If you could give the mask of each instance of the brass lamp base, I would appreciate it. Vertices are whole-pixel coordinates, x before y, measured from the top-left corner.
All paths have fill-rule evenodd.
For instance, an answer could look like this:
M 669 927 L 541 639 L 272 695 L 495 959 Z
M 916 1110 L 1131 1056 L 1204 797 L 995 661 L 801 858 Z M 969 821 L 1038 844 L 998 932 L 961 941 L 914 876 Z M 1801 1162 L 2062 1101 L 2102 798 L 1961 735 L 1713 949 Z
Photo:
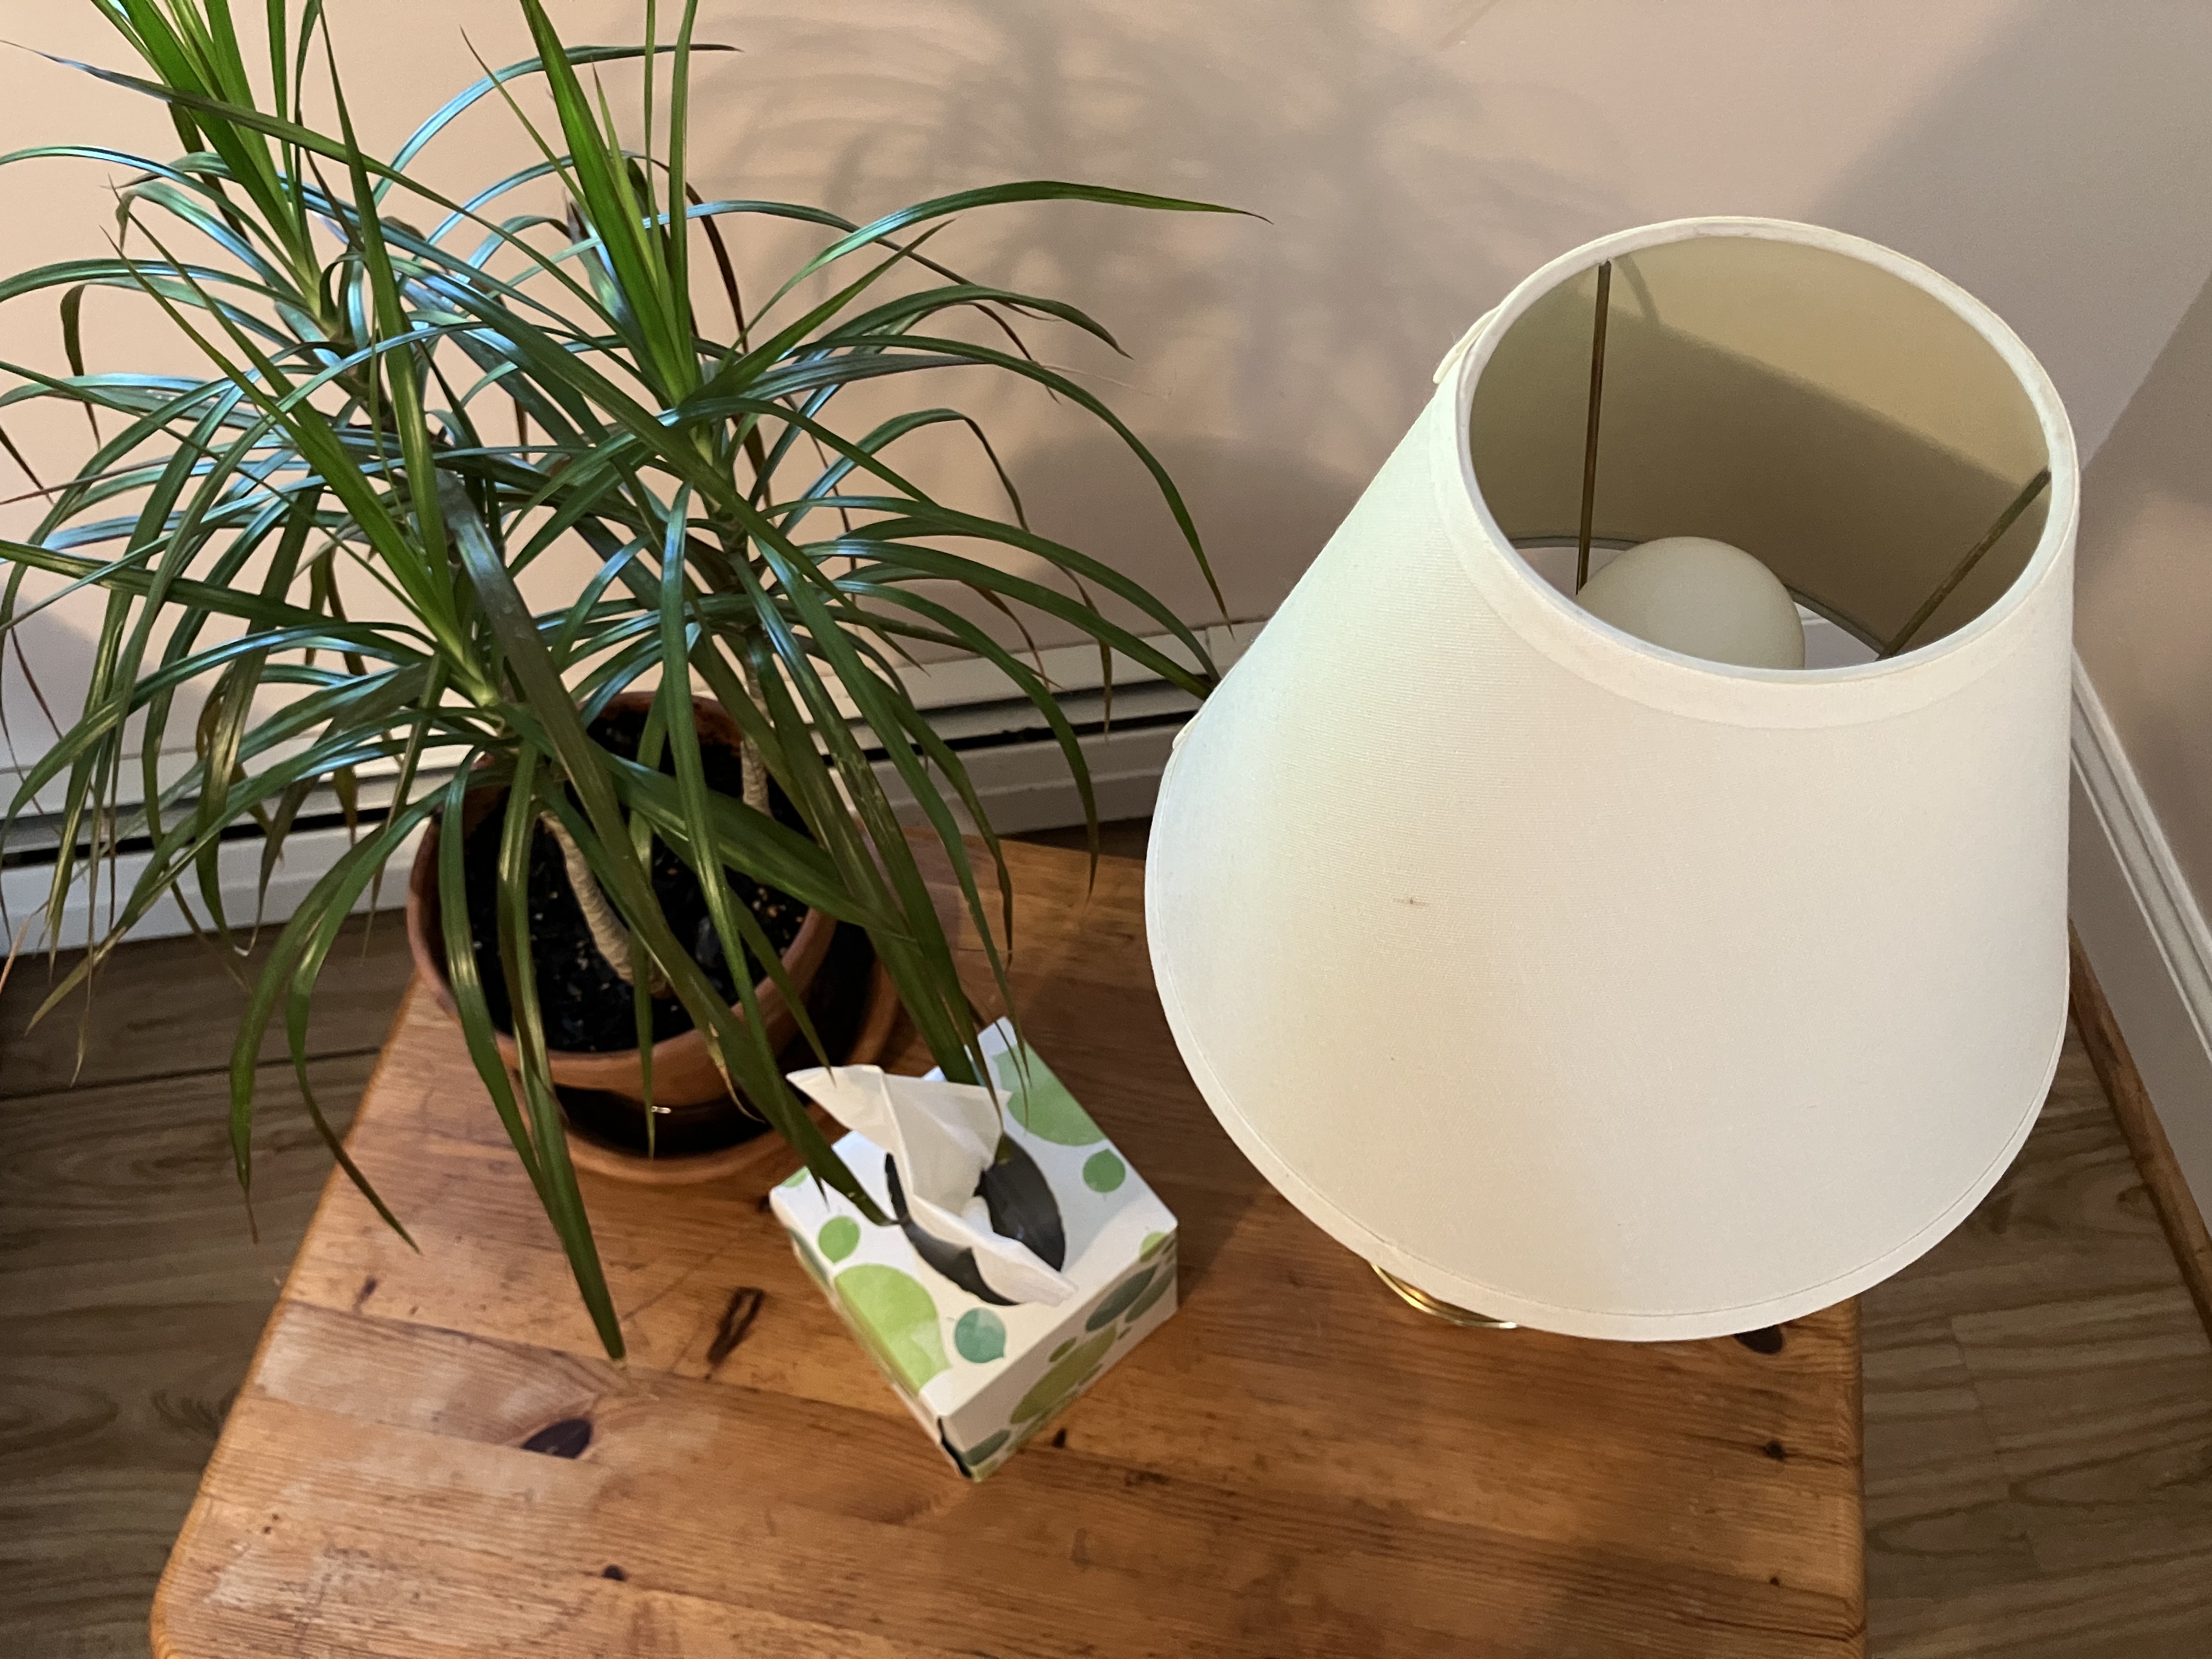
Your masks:
M 1445 1303 L 1398 1278 L 1377 1264 L 1370 1263 L 1376 1275 L 1408 1305 L 1420 1312 L 1449 1323 L 1467 1328 L 1508 1330 L 1519 1328 L 1515 1322 L 1494 1318 Z

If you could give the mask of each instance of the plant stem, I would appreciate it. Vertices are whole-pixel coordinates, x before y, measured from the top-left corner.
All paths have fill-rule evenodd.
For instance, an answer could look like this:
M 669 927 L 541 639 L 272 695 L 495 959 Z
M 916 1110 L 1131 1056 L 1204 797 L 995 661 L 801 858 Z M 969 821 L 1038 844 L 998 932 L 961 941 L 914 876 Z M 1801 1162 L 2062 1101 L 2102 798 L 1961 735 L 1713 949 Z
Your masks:
M 556 816 L 550 812 L 540 815 L 540 824 L 551 834 L 562 849 L 567 876 L 580 908 L 596 951 L 625 984 L 635 984 L 629 949 L 629 931 L 599 884 L 582 851 Z M 668 995 L 670 988 L 656 971 L 647 988 L 655 997 Z
M 749 738 L 739 738 L 743 800 L 746 806 L 766 814 L 771 811 L 768 771 L 757 744 Z M 740 659 L 740 668 L 745 689 L 757 706 L 760 689 L 757 672 L 749 660 Z

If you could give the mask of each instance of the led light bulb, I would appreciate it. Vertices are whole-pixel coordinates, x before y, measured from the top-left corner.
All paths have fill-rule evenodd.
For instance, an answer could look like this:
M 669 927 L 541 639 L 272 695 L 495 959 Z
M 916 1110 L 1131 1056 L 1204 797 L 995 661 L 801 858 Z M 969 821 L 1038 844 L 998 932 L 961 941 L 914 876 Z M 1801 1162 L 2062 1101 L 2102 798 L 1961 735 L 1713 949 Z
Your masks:
M 1686 655 L 1737 665 L 1775 669 L 1802 669 L 1806 646 L 1797 609 L 1784 586 L 1756 557 L 1729 544 L 1700 537 L 1668 537 L 1632 547 L 1589 579 L 1576 599 L 1587 611 L 1626 633 Z

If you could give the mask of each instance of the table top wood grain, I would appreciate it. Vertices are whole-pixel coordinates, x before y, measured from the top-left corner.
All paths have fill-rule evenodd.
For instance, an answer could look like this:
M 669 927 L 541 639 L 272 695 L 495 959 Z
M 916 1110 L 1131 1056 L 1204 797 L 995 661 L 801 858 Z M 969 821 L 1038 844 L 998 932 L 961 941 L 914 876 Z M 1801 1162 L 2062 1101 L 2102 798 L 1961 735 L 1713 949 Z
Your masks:
M 1044 848 L 1009 846 L 1018 907 L 1014 978 L 1031 1040 L 1180 1217 L 1182 1309 L 1009 1464 L 980 1486 L 962 1482 L 884 1385 L 796 1262 L 763 1203 L 780 1163 L 750 1182 L 651 1188 L 586 1177 L 586 1194 L 631 1351 L 625 1365 L 602 1358 L 556 1246 L 451 1027 L 418 986 L 409 992 L 351 1131 L 350 1147 L 420 1242 L 419 1255 L 389 1233 L 340 1176 L 328 1187 L 162 1578 L 152 1619 L 155 1659 L 491 1654 L 935 1659 L 935 1656 L 1671 1655 L 1727 1659 L 1861 1654 L 1863 1606 L 1857 1313 L 1849 1304 L 1783 1328 L 1779 1343 L 1600 1344 L 1529 1332 L 1462 1331 L 1414 1315 L 1263 1183 L 1216 1127 L 1177 1059 L 1152 990 L 1142 933 L 1142 866 Z M 728 1316 L 757 1290 L 759 1311 L 732 1346 Z

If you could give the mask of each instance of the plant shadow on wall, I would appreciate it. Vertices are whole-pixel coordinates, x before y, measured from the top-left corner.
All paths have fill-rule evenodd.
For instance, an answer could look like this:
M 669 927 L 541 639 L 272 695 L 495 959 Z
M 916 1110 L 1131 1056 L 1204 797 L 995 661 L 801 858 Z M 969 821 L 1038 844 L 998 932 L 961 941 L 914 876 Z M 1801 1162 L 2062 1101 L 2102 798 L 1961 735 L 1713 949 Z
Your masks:
M 936 1062 L 959 1082 L 981 1071 L 978 1025 L 943 919 L 867 750 L 872 739 L 924 811 L 1004 1001 L 1012 899 L 994 837 L 971 860 L 953 809 L 988 823 L 960 762 L 914 706 L 901 665 L 916 646 L 976 653 L 1053 726 L 1097 831 L 1082 752 L 1040 672 L 934 594 L 948 583 L 1000 613 L 1048 617 L 1200 697 L 1216 678 L 1204 646 L 1170 607 L 1115 568 L 1031 528 L 1010 477 L 996 513 L 952 507 L 909 471 L 904 439 L 955 427 L 998 468 L 981 422 L 925 397 L 933 374 L 985 370 L 1045 387 L 1115 434 L 1154 483 L 1194 566 L 1212 580 L 1195 527 L 1164 467 L 1102 400 L 1032 357 L 1021 336 L 1047 326 L 1110 337 L 1072 305 L 963 277 L 935 240 L 955 214 L 1030 201 L 1218 214 L 1210 204 L 1064 182 L 1001 185 L 928 201 L 859 227 L 821 208 L 702 196 L 690 126 L 693 8 L 645 6 L 641 46 L 568 48 L 539 0 L 518 0 L 539 56 L 477 82 L 390 159 L 358 145 L 318 4 L 271 7 L 266 41 L 240 38 L 220 0 L 90 0 L 141 60 L 133 71 L 86 70 L 165 105 L 183 143 L 179 160 L 125 156 L 117 252 L 0 282 L 0 300 L 59 300 L 89 284 L 132 290 L 161 309 L 206 358 L 206 376 L 15 373 L 0 405 L 52 398 L 102 416 L 96 448 L 27 541 L 1 543 L 0 630 L 38 613 L 22 578 L 40 571 L 105 599 L 91 683 L 76 721 L 25 775 L 9 813 L 58 796 L 59 846 L 46 915 L 53 934 L 73 891 L 111 885 L 101 933 L 40 1010 L 89 985 L 135 921 L 171 896 L 229 966 L 246 924 L 226 915 L 218 860 L 227 830 L 251 818 L 266 836 L 264 885 L 304 800 L 325 788 L 350 804 L 366 767 L 392 776 L 392 803 L 314 886 L 270 951 L 233 1054 L 231 1131 L 241 1186 L 250 1182 L 256 1060 L 281 1008 L 308 1110 L 345 1173 L 404 1235 L 315 1108 L 303 1057 L 314 981 L 349 916 L 416 828 L 431 826 L 410 900 L 480 1077 L 560 1240 L 607 1352 L 623 1347 L 566 1143 L 547 1016 L 566 956 L 594 954 L 621 1017 L 649 1139 L 660 1037 L 704 1045 L 710 1094 L 740 1097 L 866 1216 L 878 1212 L 783 1080 L 777 1018 L 830 1061 L 802 997 L 800 955 L 839 922 L 861 927 Z M 413 168 L 452 120 L 479 104 L 529 120 L 509 82 L 542 84 L 552 115 L 532 131 L 544 160 L 460 201 L 432 191 Z M 745 292 L 723 227 L 757 218 L 806 226 L 813 245 L 781 288 Z M 598 563 L 559 606 L 532 611 L 520 579 L 572 535 Z M 183 777 L 156 765 L 185 687 L 204 693 Z M 869 380 L 909 388 L 892 414 L 850 422 L 831 400 Z M 627 144 L 598 70 L 644 63 Z M 389 601 L 382 617 L 349 616 L 337 596 L 341 566 L 367 573 Z M 1173 642 L 1159 651 L 1100 610 L 1103 593 Z M 312 80 L 332 99 L 335 132 L 307 125 L 301 94 Z M 981 313 L 995 344 L 945 328 L 958 313 Z M 147 857 L 135 882 L 114 874 L 126 847 Z M 694 270 L 730 322 L 695 303 Z M 1024 574 L 972 555 L 1018 552 Z
M 1455 338 L 1529 268 L 1620 218 L 1625 199 L 1587 182 L 1625 176 L 1618 160 L 1584 153 L 1611 125 L 1577 119 L 1572 94 L 1480 85 L 1481 5 L 1443 7 L 1426 35 L 1372 0 L 1239 0 L 1209 7 L 1035 6 L 1020 0 L 968 0 L 953 7 L 842 4 L 830 29 L 815 7 L 720 4 L 716 19 L 746 50 L 704 70 L 722 100 L 715 154 L 776 189 L 843 203 L 890 203 L 1005 174 L 1096 177 L 1238 204 L 1269 219 L 1268 233 L 1236 240 L 1159 217 L 1071 211 L 1042 235 L 1033 209 L 963 227 L 963 254 L 993 279 L 1061 295 L 1112 316 L 1130 361 L 1079 338 L 1054 341 L 1054 360 L 1133 412 L 1198 514 L 1235 617 L 1265 615 L 1335 526 L 1429 392 L 1431 370 Z M 1173 554 L 1176 532 L 1139 469 L 1023 386 L 980 387 L 978 409 L 1015 439 L 1012 462 L 1033 489 L 1039 526 L 1109 554 L 1189 615 L 1206 608 L 1205 591 Z

